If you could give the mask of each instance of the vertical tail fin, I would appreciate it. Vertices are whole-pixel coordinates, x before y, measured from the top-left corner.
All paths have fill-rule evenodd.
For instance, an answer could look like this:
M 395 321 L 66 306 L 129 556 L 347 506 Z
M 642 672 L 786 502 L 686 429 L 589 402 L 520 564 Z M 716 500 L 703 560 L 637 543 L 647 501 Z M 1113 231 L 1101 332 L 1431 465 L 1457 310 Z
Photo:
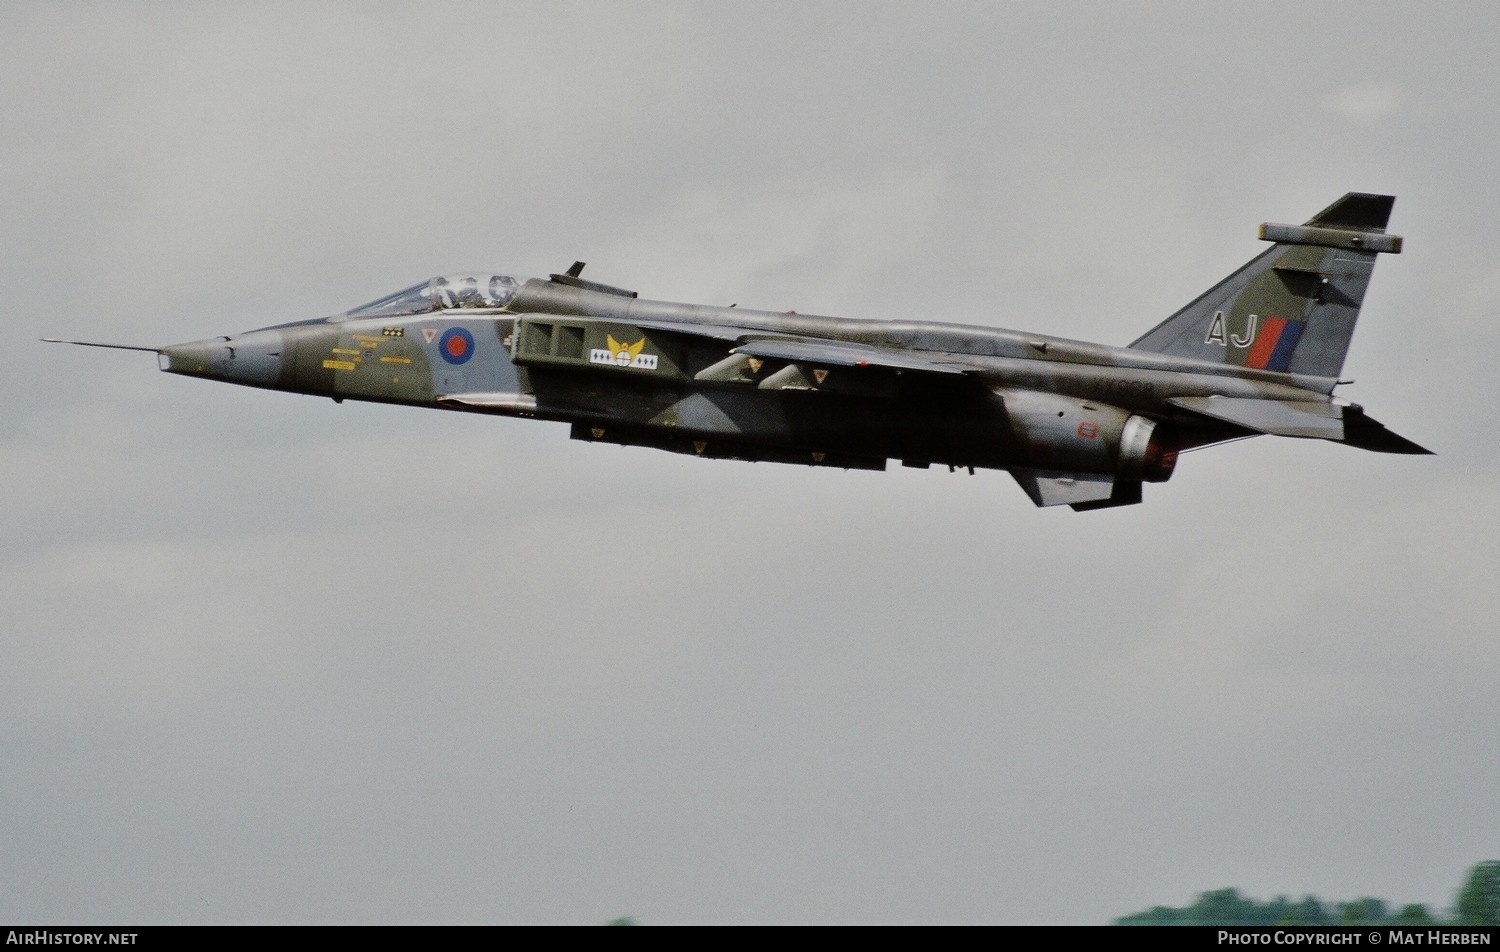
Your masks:
M 1273 371 L 1327 378 L 1330 392 L 1340 373 L 1378 253 L 1400 253 L 1402 238 L 1384 233 L 1395 197 L 1350 192 L 1301 226 L 1262 224 L 1259 237 L 1275 244 L 1130 345 L 1137 349 Z

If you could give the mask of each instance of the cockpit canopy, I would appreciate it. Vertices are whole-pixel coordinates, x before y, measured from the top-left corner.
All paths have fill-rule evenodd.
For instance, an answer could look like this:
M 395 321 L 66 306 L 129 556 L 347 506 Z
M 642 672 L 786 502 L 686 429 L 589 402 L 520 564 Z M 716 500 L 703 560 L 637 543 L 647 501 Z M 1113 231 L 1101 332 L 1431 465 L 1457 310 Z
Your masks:
M 439 276 L 369 303 L 348 312 L 347 318 L 391 317 L 418 314 L 440 310 L 460 308 L 499 308 L 507 306 L 525 281 L 511 276 L 476 273 Z

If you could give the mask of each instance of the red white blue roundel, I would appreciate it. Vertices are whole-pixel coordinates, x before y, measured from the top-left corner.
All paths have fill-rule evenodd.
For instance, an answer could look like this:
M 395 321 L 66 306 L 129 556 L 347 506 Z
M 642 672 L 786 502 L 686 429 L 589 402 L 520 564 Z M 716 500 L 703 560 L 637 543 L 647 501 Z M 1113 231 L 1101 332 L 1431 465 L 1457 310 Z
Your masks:
M 473 355 L 475 348 L 474 336 L 467 329 L 460 327 L 452 327 L 443 333 L 439 341 L 439 351 L 443 359 L 450 364 L 459 365 L 467 362 Z

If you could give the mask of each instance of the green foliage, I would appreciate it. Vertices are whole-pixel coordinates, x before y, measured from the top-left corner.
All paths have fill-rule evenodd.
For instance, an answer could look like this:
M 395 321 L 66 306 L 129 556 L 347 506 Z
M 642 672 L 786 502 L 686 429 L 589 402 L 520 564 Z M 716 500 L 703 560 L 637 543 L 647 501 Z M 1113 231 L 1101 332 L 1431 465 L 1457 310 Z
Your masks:
M 1393 920 L 1393 924 L 1407 926 L 1435 925 L 1439 923 L 1435 920 L 1423 904 L 1410 904 L 1403 907 Z
M 1340 905 L 1338 921 L 1341 925 L 1384 925 L 1391 923 L 1391 916 L 1385 901 L 1374 898 L 1365 897 Z
M 1193 905 L 1182 909 L 1158 906 L 1148 911 L 1116 920 L 1118 925 L 1238 925 L 1253 926 L 1326 924 L 1331 920 L 1321 903 L 1311 895 L 1294 904 L 1284 895 L 1264 904 L 1242 896 L 1236 889 L 1228 888 L 1202 893 Z
M 1116 925 L 1308 926 L 1335 924 L 1355 926 L 1500 925 L 1500 861 L 1485 861 L 1474 867 L 1458 896 L 1454 919 L 1446 922 L 1433 916 L 1423 904 L 1407 904 L 1395 912 L 1385 900 L 1367 897 L 1333 905 L 1332 909 L 1314 896 L 1307 896 L 1294 904 L 1283 895 L 1264 903 L 1243 896 L 1233 887 L 1201 893 L 1192 905 L 1182 908 L 1160 906 L 1115 920 Z
M 1286 915 L 1276 921 L 1277 925 L 1318 926 L 1331 924 L 1333 920 L 1322 902 L 1309 894 L 1296 904 L 1290 907 Z
M 1456 919 L 1458 924 L 1495 926 L 1500 924 L 1500 859 L 1477 864 L 1471 872 L 1467 882 L 1460 892 L 1456 905 Z

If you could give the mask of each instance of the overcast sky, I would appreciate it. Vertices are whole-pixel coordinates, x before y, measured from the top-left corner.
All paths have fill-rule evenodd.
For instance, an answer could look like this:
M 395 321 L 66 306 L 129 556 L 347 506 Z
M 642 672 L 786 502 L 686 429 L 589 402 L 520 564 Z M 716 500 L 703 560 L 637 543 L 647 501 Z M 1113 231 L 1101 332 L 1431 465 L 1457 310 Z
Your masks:
M 1492 412 L 1500 341 L 1500 6 L 1475 3 L 1058 4 L 6 4 L 0 7 L 0 278 L 10 339 L 0 422 L 0 851 L 0 920 L 35 922 L 778 922 L 1100 922 L 1216 888 L 1448 905 L 1472 863 L 1500 857 L 1500 429 Z M 315 399 L 161 375 L 151 355 L 40 345 L 42 335 L 161 345 L 334 313 L 447 270 L 543 275 L 586 259 L 589 276 L 659 298 L 876 318 L 951 320 L 1126 344 L 1257 252 L 1260 221 L 1301 222 L 1348 190 L 1392 193 L 1406 253 L 1380 259 L 1339 392 L 1437 457 L 1385 456 L 1312 441 L 1259 439 L 1189 454 L 1141 506 L 1094 513 L 1036 509 L 1005 473 L 853 472 L 720 462 L 569 442 L 565 426 Z

